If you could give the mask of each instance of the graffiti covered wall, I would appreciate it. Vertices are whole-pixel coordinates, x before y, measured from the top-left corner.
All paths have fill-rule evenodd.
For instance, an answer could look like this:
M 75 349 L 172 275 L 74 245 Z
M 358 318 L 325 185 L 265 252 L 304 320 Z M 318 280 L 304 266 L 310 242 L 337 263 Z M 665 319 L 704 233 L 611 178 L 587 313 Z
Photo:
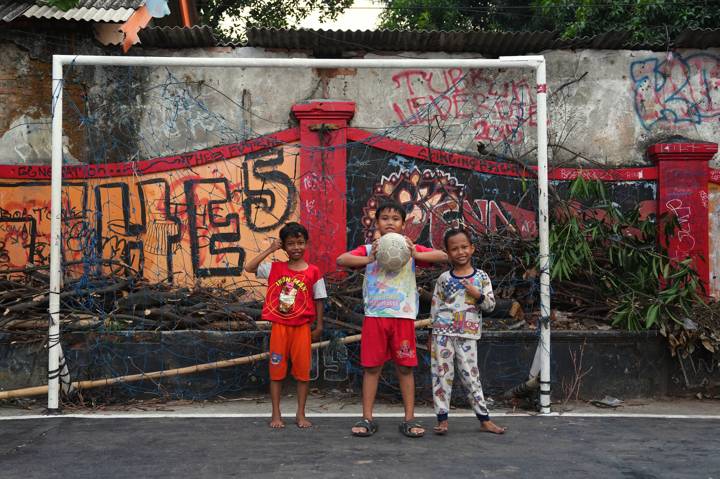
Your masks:
M 437 160 L 419 159 L 362 144 L 353 146 L 348 153 L 348 233 L 348 245 L 358 245 L 370 240 L 374 232 L 374 209 L 385 199 L 395 199 L 405 206 L 407 213 L 405 233 L 415 241 L 442 249 L 444 232 L 450 227 L 462 223 L 481 233 L 513 234 L 525 239 L 535 238 L 537 234 L 537 185 L 534 180 L 521 177 L 518 172 L 500 175 L 475 170 L 468 165 L 463 167 L 438 164 Z M 638 206 L 643 215 L 655 214 L 655 181 L 618 181 L 606 183 L 610 197 L 626 209 Z M 552 184 L 559 195 L 564 195 L 570 182 L 557 180 Z
M 688 54 L 673 53 L 662 58 L 650 56 L 631 62 L 630 73 L 633 82 L 634 108 L 638 120 L 645 129 L 649 131 L 656 127 L 665 126 L 686 130 L 703 124 L 712 125 L 720 115 L 720 56 L 712 53 L 704 52 Z
M 137 164 L 105 165 L 67 169 L 63 187 L 63 259 L 76 276 L 100 267 L 106 272 L 123 270 L 127 265 L 151 282 L 169 282 L 179 286 L 190 286 L 201 280 L 210 285 L 246 287 L 254 281 L 242 275 L 245 260 L 268 246 L 267 239 L 275 236 L 284 223 L 298 218 L 298 196 L 295 178 L 299 153 L 297 144 L 280 144 L 275 140 L 256 143 L 251 147 L 232 145 L 198 153 Z M 0 181 L 0 269 L 7 270 L 48 263 L 50 232 L 50 193 L 49 168 L 21 167 L 13 169 L 14 179 Z
M 474 140 L 485 141 L 496 144 L 506 142 L 512 144 L 519 144 L 523 141 L 526 129 L 536 126 L 536 103 L 535 90 L 528 79 L 521 77 L 517 79 L 499 79 L 488 70 L 464 70 L 459 67 L 441 70 L 405 70 L 392 74 L 392 78 L 396 99 L 390 103 L 398 121 L 409 125 L 428 124 L 452 121 L 464 123 L 469 120 L 474 134 Z
M 309 99 L 333 99 L 357 102 L 355 125 L 407 142 L 471 155 L 483 151 L 532 162 L 534 157 L 536 116 L 536 85 L 531 71 L 516 69 L 288 69 L 269 71 L 262 69 L 157 68 L 116 71 L 102 68 L 76 67 L 66 81 L 65 94 L 65 155 L 80 162 L 122 161 L 126 158 L 147 159 L 234 142 L 271 133 L 294 125 L 288 113 L 291 106 Z M 622 166 L 647 164 L 645 149 L 651 144 L 673 138 L 713 142 L 720 136 L 720 84 L 719 49 L 650 51 L 610 50 L 544 51 L 547 62 L 550 162 L 570 167 L 603 165 Z M 0 43 L 0 111 L 0 164 L 47 164 L 50 160 L 49 141 L 50 107 L 49 65 L 30 58 L 29 54 L 16 46 Z M 248 47 L 222 50 L 169 50 L 141 52 L 166 56 L 260 57 L 271 58 L 298 56 L 293 52 Z M 471 55 L 434 52 L 432 58 L 467 58 Z M 367 53 L 364 58 L 393 58 L 393 54 L 381 55 Z M 408 56 L 403 52 L 397 52 L 397 59 Z

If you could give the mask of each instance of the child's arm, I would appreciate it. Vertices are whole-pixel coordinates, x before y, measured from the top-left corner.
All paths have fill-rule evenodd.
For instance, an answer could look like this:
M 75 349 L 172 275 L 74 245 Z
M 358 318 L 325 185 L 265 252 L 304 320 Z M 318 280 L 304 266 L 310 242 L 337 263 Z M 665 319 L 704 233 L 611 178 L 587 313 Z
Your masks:
M 328 297 L 325 282 L 323 277 L 320 277 L 313 285 L 312 289 L 313 291 L 313 298 L 315 302 L 316 320 L 315 328 L 312 330 L 311 339 L 314 342 L 318 340 L 322 337 L 323 328 L 324 306 L 324 300 Z
M 426 263 L 442 263 L 448 261 L 448 256 L 444 251 L 428 248 L 421 247 L 423 250 L 419 252 L 416 246 L 409 237 L 405 236 L 407 244 L 410 249 L 412 256 L 417 262 Z
M 441 284 L 441 280 L 442 279 L 438 278 L 435 283 L 434 289 L 431 302 L 431 307 L 430 314 L 434 324 L 435 320 L 436 321 L 438 313 L 438 309 L 440 305 L 440 300 Z
M 322 338 L 323 327 L 324 307 L 324 303 L 323 299 L 315 299 L 316 315 L 316 322 L 315 327 L 312 331 L 311 336 L 313 342 L 314 342 Z
M 440 294 L 442 289 L 441 284 L 441 280 L 442 279 L 438 278 L 435 283 L 433 294 L 431 302 L 431 308 L 430 312 L 432 323 L 430 327 L 430 333 L 428 336 L 427 349 L 432 353 L 432 337 L 435 332 L 436 323 L 438 319 L 438 311 L 440 304 L 441 298 Z
M 245 271 L 251 273 L 255 274 L 259 266 L 263 261 L 268 256 L 274 252 L 282 248 L 282 242 L 278 239 L 274 239 L 272 243 L 266 250 L 262 252 L 257 256 L 245 264 Z
M 354 269 L 363 267 L 375 261 L 375 252 L 376 254 L 378 240 L 375 240 L 372 244 L 372 248 L 369 255 L 362 255 L 356 254 L 360 248 L 342 254 L 336 259 L 336 264 L 341 267 Z M 363 250 L 366 247 L 362 246 Z
M 444 251 L 438 250 L 433 249 L 432 251 L 428 251 L 424 252 L 415 251 L 414 258 L 418 261 L 428 263 L 446 263 L 448 260 L 448 256 Z

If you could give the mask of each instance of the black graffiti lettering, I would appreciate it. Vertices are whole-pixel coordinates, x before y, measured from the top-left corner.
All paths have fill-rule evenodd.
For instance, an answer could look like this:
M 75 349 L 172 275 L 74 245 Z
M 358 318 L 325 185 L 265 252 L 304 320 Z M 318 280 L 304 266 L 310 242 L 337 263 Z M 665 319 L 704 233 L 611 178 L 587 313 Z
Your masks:
M 6 248 L 6 244 L 4 240 L 0 240 L 0 262 L 3 263 L 9 263 L 10 259 L 9 254 Z
M 248 154 L 243 164 L 244 195 L 243 206 L 247 225 L 252 231 L 261 232 L 269 231 L 284 223 L 295 209 L 296 205 L 296 188 L 291 179 L 284 172 L 273 170 L 267 170 L 267 168 L 279 166 L 284 162 L 282 149 L 272 149 L 269 156 L 267 150 L 257 154 Z M 286 192 L 286 199 L 285 206 L 279 213 L 275 212 L 276 204 L 276 197 L 272 188 L 279 184 Z M 251 180 L 262 183 L 260 188 L 255 189 L 251 187 Z M 252 177 L 250 173 L 249 162 L 253 160 Z M 261 213 L 263 222 L 257 218 Z
M 222 217 L 215 213 L 215 208 L 230 202 L 230 186 L 228 180 L 224 178 L 215 178 L 211 179 L 189 180 L 184 185 L 187 207 L 188 229 L 190 238 L 191 256 L 195 277 L 228 276 L 241 274 L 246 252 L 241 246 L 236 245 L 220 247 L 219 243 L 236 243 L 240 241 L 240 219 L 238 214 L 230 213 Z M 216 263 L 214 256 L 219 255 L 229 258 L 236 255 L 233 262 L 221 267 L 214 266 L 206 267 L 201 265 L 200 254 L 201 245 L 199 231 L 203 226 L 207 229 L 227 227 L 233 228 L 231 232 L 213 233 L 209 235 L 209 244 L 210 264 Z M 207 186 L 211 186 L 215 195 L 221 194 L 222 199 L 218 200 L 206 199 L 204 204 L 196 201 L 196 189 L 200 186 Z M 198 220 L 204 217 L 207 211 L 207 225 L 202 225 Z
M 182 235 L 182 224 L 179 218 L 171 213 L 170 185 L 164 179 L 153 179 L 139 182 L 137 186 L 140 204 L 143 229 L 148 232 L 145 243 L 150 247 L 149 254 L 164 255 L 167 274 L 166 278 L 168 282 L 173 283 L 173 253 L 176 244 L 180 243 Z M 163 210 L 158 212 L 153 206 L 155 202 L 148 204 L 148 190 L 153 187 L 162 188 Z
M 119 182 L 99 185 L 95 187 L 96 211 L 96 242 L 98 256 L 104 259 L 115 259 L 119 258 L 127 264 L 134 267 L 141 277 L 143 275 L 144 261 L 143 241 L 137 238 L 146 231 L 143 223 L 138 224 L 131 221 L 131 205 L 128 184 Z M 114 219 L 111 215 L 119 210 L 113 205 L 104 205 L 102 194 L 104 189 L 110 191 L 114 189 L 120 190 L 121 198 L 121 206 L 119 211 L 122 215 L 122 219 Z
M 8 244 L 19 245 L 26 250 L 26 254 L 28 259 L 28 263 L 35 263 L 35 247 L 37 236 L 36 219 L 30 216 L 22 217 L 15 217 L 1 216 L 0 222 L 3 226 L 2 230 L 8 233 L 2 241 L 2 245 L 0 245 L 0 263 L 10 263 L 10 258 L 9 253 L 6 248 Z

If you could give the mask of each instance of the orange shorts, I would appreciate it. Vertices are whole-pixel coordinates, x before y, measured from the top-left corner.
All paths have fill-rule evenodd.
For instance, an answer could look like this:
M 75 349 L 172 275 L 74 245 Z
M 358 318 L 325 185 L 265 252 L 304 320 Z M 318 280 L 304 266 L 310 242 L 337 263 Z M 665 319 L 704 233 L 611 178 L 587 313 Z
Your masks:
M 309 381 L 311 365 L 311 329 L 309 323 L 299 326 L 290 326 L 273 322 L 270 337 L 270 352 L 269 369 L 270 379 L 276 381 L 285 379 L 288 367 L 288 359 L 291 364 L 291 374 L 297 381 Z

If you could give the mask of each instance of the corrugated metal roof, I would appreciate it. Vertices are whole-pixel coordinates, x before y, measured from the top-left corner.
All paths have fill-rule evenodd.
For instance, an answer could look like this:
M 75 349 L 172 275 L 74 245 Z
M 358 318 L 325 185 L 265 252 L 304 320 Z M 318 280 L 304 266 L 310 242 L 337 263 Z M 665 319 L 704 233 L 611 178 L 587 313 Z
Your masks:
M 108 9 L 116 9 L 129 8 L 136 9 L 147 2 L 144 0 L 79 0 L 75 8 L 85 8 Z M 41 5 L 42 2 L 35 2 Z
M 298 49 L 312 50 L 316 55 L 336 55 L 344 51 L 356 50 L 375 51 L 443 51 L 452 53 L 463 52 L 475 52 L 493 56 L 515 54 L 523 52 L 537 52 L 555 47 L 557 40 L 557 34 L 550 32 L 462 32 L 385 30 L 363 31 L 315 30 L 304 29 L 292 30 L 253 28 L 247 31 L 248 46 L 271 48 Z
M 88 8 L 84 7 L 78 8 L 73 8 L 66 11 L 61 10 L 55 7 L 35 5 L 24 12 L 23 16 L 29 18 L 68 20 L 102 22 L 111 22 L 115 23 L 124 22 L 136 11 L 132 8 L 107 9 L 103 8 Z
M 720 29 L 701 29 L 697 30 L 689 30 L 681 33 L 674 41 L 674 46 L 678 48 L 699 48 L 701 49 L 720 46 Z
M 369 31 L 250 28 L 247 33 L 247 46 L 298 50 L 311 50 L 315 56 L 334 56 L 346 51 L 360 50 L 367 51 L 441 51 L 451 53 L 478 53 L 488 57 L 537 53 L 553 49 L 599 49 L 664 50 L 668 48 L 697 48 L 720 47 L 720 29 L 710 30 L 689 30 L 681 33 L 668 45 L 664 42 L 656 44 L 632 43 L 630 31 L 611 31 L 595 36 L 570 39 L 561 39 L 558 33 L 546 31 L 540 32 L 486 32 L 482 31 L 464 32 L 376 30 Z
M 0 6 L 0 20 L 7 22 L 12 21 L 22 14 L 34 4 L 31 2 L 11 1 L 9 2 L 3 2 Z
M 138 7 L 144 4 L 146 0 L 79 0 L 77 6 L 66 11 L 50 6 L 44 1 L 11 1 L 0 2 L 0 20 L 7 22 L 12 21 L 19 17 L 85 21 L 104 22 L 125 22 Z
M 216 46 L 218 43 L 212 32 L 212 28 L 208 26 L 194 26 L 190 28 L 180 27 L 155 27 L 145 28 L 139 31 L 140 46 L 144 47 L 165 48 L 178 48 L 209 47 Z

